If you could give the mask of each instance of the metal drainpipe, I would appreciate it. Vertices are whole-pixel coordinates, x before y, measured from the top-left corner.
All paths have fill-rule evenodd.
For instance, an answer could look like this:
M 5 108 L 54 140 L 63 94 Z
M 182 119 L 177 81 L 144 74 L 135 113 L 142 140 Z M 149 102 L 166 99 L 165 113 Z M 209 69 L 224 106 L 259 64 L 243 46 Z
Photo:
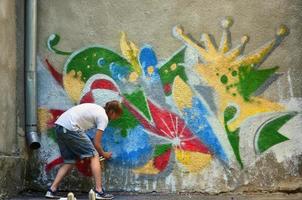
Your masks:
M 26 76 L 25 81 L 26 79 L 25 93 L 26 97 L 25 98 L 25 104 L 26 108 L 25 109 L 26 133 L 26 137 L 27 143 L 30 149 L 36 149 L 40 148 L 40 144 L 38 135 L 37 130 L 37 98 L 36 75 L 36 50 L 37 16 L 37 0 L 26 0 L 26 5 L 25 16 L 26 14 L 25 23 L 25 68 Z

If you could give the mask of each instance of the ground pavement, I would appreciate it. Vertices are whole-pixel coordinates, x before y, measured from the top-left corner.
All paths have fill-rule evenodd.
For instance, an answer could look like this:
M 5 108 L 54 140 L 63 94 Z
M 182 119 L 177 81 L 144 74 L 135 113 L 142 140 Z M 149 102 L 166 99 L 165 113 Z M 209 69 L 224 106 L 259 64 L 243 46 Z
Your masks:
M 171 194 L 151 193 L 145 194 L 123 193 L 114 193 L 115 197 L 114 200 L 286 200 L 302 200 L 302 193 L 289 193 L 291 194 L 283 193 L 254 193 L 232 194 L 208 195 L 197 193 L 187 193 Z M 13 200 L 35 200 L 46 199 L 43 197 L 43 193 L 26 193 L 10 199 Z M 75 193 L 77 200 L 88 200 L 88 194 L 82 194 L 84 193 L 79 194 Z M 61 195 L 67 196 L 66 192 L 61 194 Z

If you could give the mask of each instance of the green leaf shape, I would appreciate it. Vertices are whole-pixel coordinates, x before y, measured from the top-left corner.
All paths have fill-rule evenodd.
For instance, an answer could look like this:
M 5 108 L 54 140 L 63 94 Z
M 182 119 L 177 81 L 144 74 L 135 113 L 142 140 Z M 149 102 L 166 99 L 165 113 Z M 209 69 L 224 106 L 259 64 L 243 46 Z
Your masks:
M 66 64 L 65 73 L 67 73 L 73 70 L 76 72 L 81 72 L 82 74 L 81 79 L 84 83 L 85 82 L 92 76 L 96 74 L 105 74 L 111 77 L 110 66 L 112 64 L 114 64 L 125 67 L 129 69 L 129 71 L 133 71 L 131 67 L 131 64 L 124 58 L 118 54 L 108 49 L 102 47 L 94 46 L 93 47 L 89 47 L 81 50 L 77 52 L 70 56 L 69 60 Z M 100 62 L 100 58 L 101 60 L 103 62 Z
M 172 144 L 163 144 L 159 145 L 156 145 L 155 148 L 153 158 L 154 156 L 154 158 L 159 156 L 163 154 L 172 148 Z
M 149 111 L 149 107 L 148 107 L 146 98 L 143 92 L 144 91 L 139 90 L 130 94 L 124 94 L 124 97 L 128 100 L 137 108 L 141 111 L 144 116 L 150 120 L 151 120 L 151 116 Z
M 290 139 L 286 137 L 277 131 L 281 128 L 281 127 L 296 115 L 298 113 L 290 113 L 283 116 L 277 118 L 271 121 L 264 125 L 264 126 L 260 131 L 259 136 L 257 141 L 258 151 L 261 153 L 265 152 L 267 150 L 273 146 L 282 142 L 289 140 Z
M 229 106 L 225 109 L 224 114 L 224 120 L 226 123 L 230 121 L 230 120 L 234 118 L 237 112 L 237 108 L 234 106 Z
M 261 86 L 277 71 L 279 67 L 275 67 L 267 69 L 257 69 L 253 67 L 251 66 L 253 65 L 247 65 L 243 66 L 239 66 L 239 82 L 237 86 L 238 87 L 238 91 L 245 101 L 249 101 L 252 94 L 253 93 Z
M 229 105 L 224 111 L 224 125 L 227 135 L 228 139 L 230 143 L 234 153 L 237 161 L 242 169 L 243 169 L 244 166 L 240 155 L 239 144 L 240 138 L 239 133 L 240 129 L 238 128 L 234 131 L 230 131 L 228 127 L 227 123 L 234 118 L 237 112 L 237 108 L 235 106 Z
M 235 155 L 236 159 L 238 162 L 242 170 L 243 168 L 243 163 L 240 155 L 239 144 L 240 139 L 239 134 L 239 130 L 240 130 L 239 128 L 232 132 L 228 131 L 227 130 L 227 135 L 232 148 Z
M 185 48 L 183 48 L 177 52 L 166 62 L 160 67 L 159 72 L 162 84 L 164 85 L 168 84 L 172 84 L 176 76 L 180 76 L 184 81 L 187 81 L 187 75 L 186 77 L 184 66 L 182 65 L 184 62 Z M 171 71 L 171 66 L 174 64 L 176 64 L 176 69 L 172 70 Z M 167 95 L 171 94 L 171 92 L 169 92 Z
M 70 55 L 73 53 L 71 52 L 67 52 L 56 49 L 55 46 L 59 43 L 60 39 L 60 36 L 57 34 L 53 34 L 49 36 L 47 42 L 47 46 L 49 50 L 55 52 L 56 54 L 63 55 Z
M 130 129 L 135 127 L 140 124 L 139 123 L 138 121 L 132 114 L 124 105 L 122 105 L 123 113 L 121 117 L 115 120 L 110 121 L 108 125 L 112 127 L 119 128 L 121 129 L 121 134 L 123 137 L 127 137 L 127 129 Z

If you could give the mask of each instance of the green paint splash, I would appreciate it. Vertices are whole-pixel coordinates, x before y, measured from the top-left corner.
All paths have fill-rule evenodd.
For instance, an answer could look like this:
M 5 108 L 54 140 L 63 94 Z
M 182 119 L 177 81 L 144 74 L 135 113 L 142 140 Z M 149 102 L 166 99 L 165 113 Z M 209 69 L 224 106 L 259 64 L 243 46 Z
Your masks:
M 99 47 L 89 47 L 79 52 L 78 52 L 72 57 L 70 61 L 67 65 L 66 73 L 71 72 L 69 71 L 74 70 L 76 72 L 81 72 L 82 74 L 81 78 L 83 82 L 85 82 L 92 76 L 96 74 L 103 74 L 107 75 L 111 77 L 110 66 L 111 64 L 115 64 L 119 66 L 125 67 L 129 69 L 129 71 L 133 71 L 133 70 L 130 63 L 125 59 L 118 54 L 112 51 L 105 48 Z
M 230 120 L 234 119 L 237 112 L 237 108 L 234 106 L 229 106 L 225 109 L 224 114 L 224 126 L 227 133 L 227 136 L 232 148 L 236 158 L 242 170 L 244 166 L 240 155 L 239 144 L 240 139 L 239 135 L 239 131 L 240 129 L 238 128 L 234 131 L 230 131 L 227 124 Z
M 278 132 L 278 131 L 280 128 L 297 114 L 295 111 L 294 113 L 290 113 L 283 116 L 277 118 L 271 121 L 264 126 L 260 131 L 259 136 L 257 142 L 258 150 L 261 154 L 262 153 L 264 152 L 273 146 L 282 142 L 289 140 L 288 138 Z
M 159 156 L 165 153 L 169 150 L 171 149 L 172 145 L 173 144 L 163 144 L 159 145 L 156 145 L 155 148 L 153 158 L 154 156 L 154 158 Z
M 184 63 L 185 47 L 178 52 L 171 58 L 160 67 L 159 72 L 162 84 L 164 85 L 173 83 L 175 77 L 178 76 L 185 81 L 187 81 L 187 77 L 185 73 L 185 70 L 183 64 Z M 172 70 L 171 71 L 171 66 L 174 64 L 176 64 L 176 69 Z M 166 95 L 170 95 L 172 93 L 170 92 L 168 93 L 166 93 Z
M 53 140 L 55 142 L 57 142 L 57 136 L 56 138 L 55 128 L 51 128 L 47 130 L 47 136 Z
M 151 117 L 147 103 L 146 98 L 144 95 L 143 91 L 139 90 L 135 92 L 134 92 L 131 94 L 124 94 L 124 97 L 128 100 L 141 111 L 144 115 L 144 116 L 150 120 L 151 120 Z
M 222 75 L 220 79 L 221 83 L 226 84 L 227 84 L 228 80 L 228 77 L 225 75 L 223 75 L 223 77 Z
M 60 36 L 57 34 L 53 34 L 51 35 L 50 35 L 47 41 L 47 46 L 50 51 L 52 51 L 57 54 L 62 55 L 71 55 L 72 53 L 73 52 L 68 52 L 59 50 L 54 47 L 59 43 L 60 39 Z
M 240 66 L 239 69 L 239 82 L 237 86 L 238 87 L 238 91 L 245 101 L 249 101 L 252 94 L 253 93 L 259 88 L 277 71 L 279 67 L 275 67 L 267 69 L 262 69 L 260 70 L 255 68 L 251 65 L 248 65 L 244 66 Z
M 119 128 L 121 129 L 121 134 L 123 137 L 127 137 L 127 129 L 131 129 L 135 127 L 140 124 L 139 123 L 138 120 L 134 117 L 124 105 L 122 105 L 123 111 L 123 113 L 121 117 L 115 120 L 111 121 L 110 121 L 108 125 L 112 127 Z

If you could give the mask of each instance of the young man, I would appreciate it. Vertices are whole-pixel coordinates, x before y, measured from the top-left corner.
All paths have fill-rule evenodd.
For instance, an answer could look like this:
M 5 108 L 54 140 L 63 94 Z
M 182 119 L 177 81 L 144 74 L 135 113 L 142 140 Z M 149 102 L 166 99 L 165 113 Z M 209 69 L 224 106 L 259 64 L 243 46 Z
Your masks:
M 102 156 L 107 159 L 111 158 L 112 152 L 105 152 L 100 144 L 103 132 L 107 125 L 109 120 L 113 120 L 119 118 L 122 114 L 122 109 L 121 104 L 117 101 L 111 101 L 106 103 L 104 108 L 96 104 L 90 103 L 86 103 L 75 106 L 66 111 L 59 117 L 55 123 L 56 125 L 56 131 L 57 139 L 61 154 L 64 160 L 64 164 L 60 168 L 53 183 L 49 188 L 45 196 L 48 198 L 56 198 L 55 193 L 59 184 L 65 175 L 74 167 L 76 160 L 86 159 L 90 159 L 91 163 L 90 167 L 95 181 L 95 187 L 96 199 L 112 199 L 114 195 L 106 194 L 102 188 L 101 177 L 101 170 L 99 156 Z M 92 142 L 85 132 L 85 131 L 94 127 L 98 129 Z

